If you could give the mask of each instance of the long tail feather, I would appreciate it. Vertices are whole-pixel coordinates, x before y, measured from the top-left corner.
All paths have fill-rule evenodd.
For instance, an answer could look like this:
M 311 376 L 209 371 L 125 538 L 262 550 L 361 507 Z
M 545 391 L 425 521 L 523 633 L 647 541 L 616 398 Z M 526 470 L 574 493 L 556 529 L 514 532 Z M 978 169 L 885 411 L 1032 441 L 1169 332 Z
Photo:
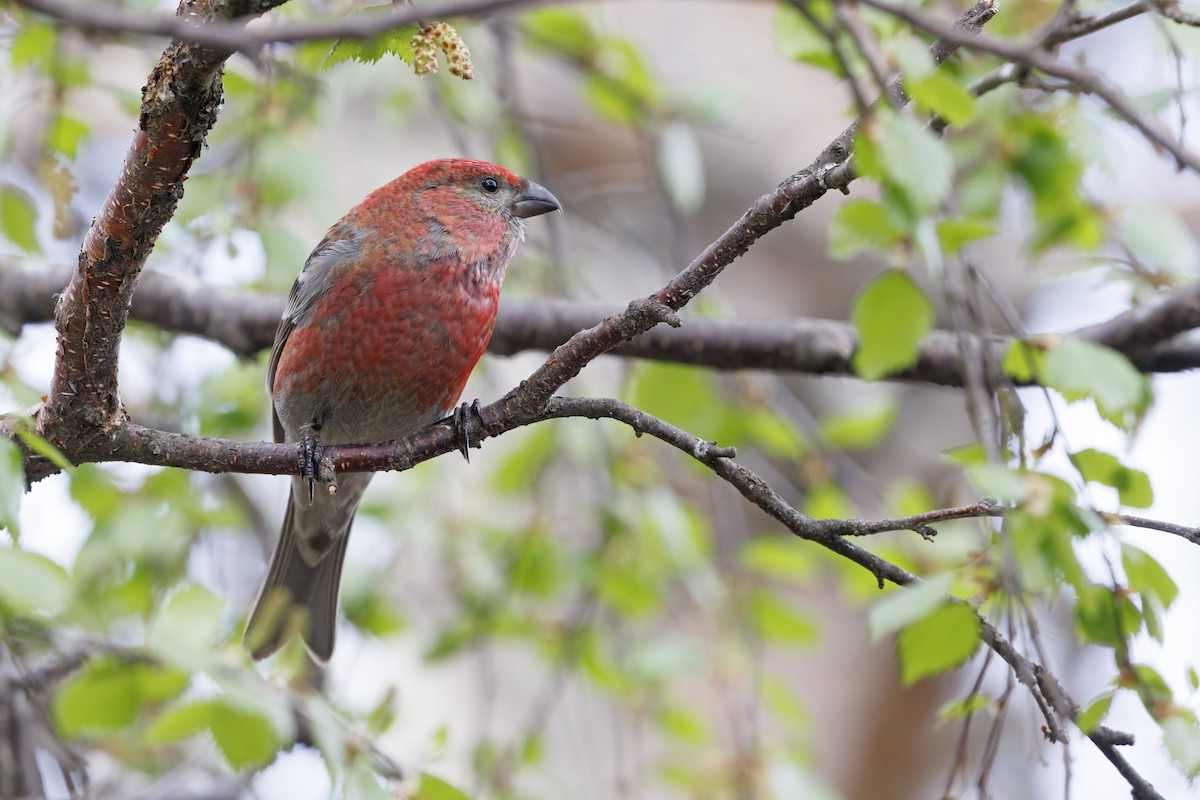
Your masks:
M 295 499 L 290 495 L 281 531 L 264 584 L 247 622 L 243 640 L 253 659 L 260 660 L 272 655 L 294 634 L 302 635 L 309 653 L 317 663 L 325 664 L 332 655 L 336 634 L 339 583 L 349 535 L 349 525 L 335 537 L 335 546 L 314 566 L 310 566 L 300 554 L 297 533 Z

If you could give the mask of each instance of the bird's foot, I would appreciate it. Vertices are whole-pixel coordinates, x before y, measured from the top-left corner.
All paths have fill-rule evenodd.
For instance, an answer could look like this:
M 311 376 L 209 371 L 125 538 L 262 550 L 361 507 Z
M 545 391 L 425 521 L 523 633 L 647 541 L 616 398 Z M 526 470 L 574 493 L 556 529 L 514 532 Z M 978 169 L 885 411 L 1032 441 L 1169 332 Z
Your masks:
M 315 494 L 315 485 L 319 481 L 326 486 L 330 496 L 337 493 L 336 475 L 332 461 L 325 453 L 325 447 L 321 438 L 319 426 L 304 428 L 299 445 L 299 464 L 301 477 L 307 480 L 309 503 L 312 504 Z
M 458 450 L 469 463 L 469 450 L 472 445 L 472 429 L 478 424 L 481 428 L 483 424 L 480 401 L 475 399 L 471 404 L 464 402 L 456 408 L 451 418 Z

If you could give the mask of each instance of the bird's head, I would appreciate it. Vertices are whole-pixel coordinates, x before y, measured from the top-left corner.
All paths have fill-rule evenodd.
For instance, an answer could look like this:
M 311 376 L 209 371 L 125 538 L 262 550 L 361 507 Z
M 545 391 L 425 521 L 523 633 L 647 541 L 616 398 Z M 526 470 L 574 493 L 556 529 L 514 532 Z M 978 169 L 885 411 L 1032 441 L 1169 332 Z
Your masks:
M 419 165 L 404 176 L 412 181 L 418 191 L 433 190 L 433 194 L 444 198 L 447 191 L 453 192 L 459 200 L 466 200 L 509 218 L 525 219 L 562 209 L 556 197 L 541 185 L 516 175 L 506 169 L 486 162 L 466 159 L 443 159 Z

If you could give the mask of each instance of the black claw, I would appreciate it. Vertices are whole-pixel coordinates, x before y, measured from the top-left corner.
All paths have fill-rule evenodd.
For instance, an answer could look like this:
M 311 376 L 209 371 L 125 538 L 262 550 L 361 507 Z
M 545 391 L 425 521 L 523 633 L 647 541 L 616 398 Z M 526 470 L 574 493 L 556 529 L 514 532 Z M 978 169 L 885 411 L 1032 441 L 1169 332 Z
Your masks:
M 459 451 L 468 462 L 470 461 L 469 450 L 471 446 L 471 429 L 475 423 L 471 416 L 473 411 L 475 419 L 482 423 L 481 406 L 479 399 L 475 399 L 471 404 L 464 402 L 456 408 L 451 418 L 455 433 L 456 442 Z
M 324 446 L 319 434 L 319 426 L 313 426 L 304 429 L 299 445 L 299 461 L 301 476 L 307 481 L 309 502 L 312 503 L 315 495 L 315 483 L 321 475 L 321 467 L 324 456 Z

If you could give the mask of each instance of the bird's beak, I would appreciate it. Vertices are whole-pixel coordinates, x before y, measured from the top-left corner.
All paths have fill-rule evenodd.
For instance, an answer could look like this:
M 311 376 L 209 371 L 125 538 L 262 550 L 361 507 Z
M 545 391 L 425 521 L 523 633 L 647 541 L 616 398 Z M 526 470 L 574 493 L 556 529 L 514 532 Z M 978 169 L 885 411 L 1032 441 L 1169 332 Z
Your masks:
M 523 218 L 528 218 L 544 214 L 561 208 L 559 201 L 550 191 L 535 182 L 529 181 L 526 189 L 516 196 L 513 201 L 513 212 L 516 217 Z

